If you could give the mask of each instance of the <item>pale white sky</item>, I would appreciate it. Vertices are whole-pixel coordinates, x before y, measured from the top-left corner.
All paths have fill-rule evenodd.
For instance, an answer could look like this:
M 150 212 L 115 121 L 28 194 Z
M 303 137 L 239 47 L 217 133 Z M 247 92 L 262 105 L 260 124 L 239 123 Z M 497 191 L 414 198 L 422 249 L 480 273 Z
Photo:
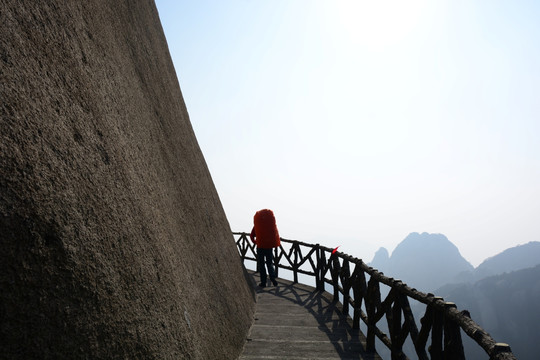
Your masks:
M 341 245 L 340 250 L 369 262 L 378 248 L 384 246 L 391 252 L 410 232 L 443 233 L 473 265 L 510 247 L 540 239 L 540 20 L 540 2 L 515 0 L 389 1 L 334 0 L 156 0 L 157 5 L 190 118 L 233 231 L 251 231 L 253 212 L 264 207 L 274 210 L 282 237 L 331 246 Z

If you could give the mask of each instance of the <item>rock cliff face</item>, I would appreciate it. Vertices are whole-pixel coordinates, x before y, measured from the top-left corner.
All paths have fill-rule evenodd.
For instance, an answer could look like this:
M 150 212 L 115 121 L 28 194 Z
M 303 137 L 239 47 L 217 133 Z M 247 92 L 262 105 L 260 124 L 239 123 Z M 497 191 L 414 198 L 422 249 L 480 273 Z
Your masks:
M 101 358 L 210 359 L 238 357 L 251 321 L 254 304 L 253 293 L 246 280 L 228 223 L 190 123 L 154 3 L 146 0 L 94 1 L 29 1 L 1 0 L 0 5 L 0 313 L 0 358 Z

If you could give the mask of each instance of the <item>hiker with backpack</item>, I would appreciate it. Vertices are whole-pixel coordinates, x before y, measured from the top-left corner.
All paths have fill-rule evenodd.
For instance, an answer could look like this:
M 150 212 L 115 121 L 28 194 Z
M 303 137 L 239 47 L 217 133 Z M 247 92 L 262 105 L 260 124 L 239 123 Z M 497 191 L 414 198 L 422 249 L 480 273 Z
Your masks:
M 267 281 L 267 274 L 266 270 L 268 270 L 268 274 L 273 285 L 277 286 L 276 276 L 273 265 L 273 249 L 280 246 L 280 239 L 274 215 L 272 211 L 268 209 L 264 209 L 256 212 L 254 216 L 254 226 L 250 235 L 251 241 L 257 245 L 257 262 L 261 280 L 259 287 L 265 288 Z

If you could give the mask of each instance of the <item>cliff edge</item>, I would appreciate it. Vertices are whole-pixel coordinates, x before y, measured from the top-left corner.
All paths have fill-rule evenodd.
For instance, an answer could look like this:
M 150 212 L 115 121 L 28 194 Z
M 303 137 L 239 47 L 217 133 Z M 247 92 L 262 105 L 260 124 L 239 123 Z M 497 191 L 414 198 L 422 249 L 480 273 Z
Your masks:
M 239 355 L 252 319 L 254 304 L 253 290 L 248 285 L 225 214 L 193 132 L 155 6 L 153 1 L 0 1 L 0 263 L 0 358 L 17 358 L 88 358 L 203 359 L 234 358 Z

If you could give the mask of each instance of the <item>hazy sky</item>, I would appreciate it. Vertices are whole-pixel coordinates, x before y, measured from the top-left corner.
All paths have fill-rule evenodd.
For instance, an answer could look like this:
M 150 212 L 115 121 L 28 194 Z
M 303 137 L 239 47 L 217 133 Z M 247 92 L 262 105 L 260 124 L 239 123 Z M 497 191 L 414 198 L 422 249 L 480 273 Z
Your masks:
M 474 266 L 509 247 L 540 239 L 540 2 L 514 0 L 456 1 L 230 0 L 156 1 L 190 118 L 233 231 L 251 231 L 253 212 L 264 207 L 274 210 L 282 237 L 334 247 L 369 262 L 379 247 L 386 247 L 390 252 L 411 232 L 443 233 Z

